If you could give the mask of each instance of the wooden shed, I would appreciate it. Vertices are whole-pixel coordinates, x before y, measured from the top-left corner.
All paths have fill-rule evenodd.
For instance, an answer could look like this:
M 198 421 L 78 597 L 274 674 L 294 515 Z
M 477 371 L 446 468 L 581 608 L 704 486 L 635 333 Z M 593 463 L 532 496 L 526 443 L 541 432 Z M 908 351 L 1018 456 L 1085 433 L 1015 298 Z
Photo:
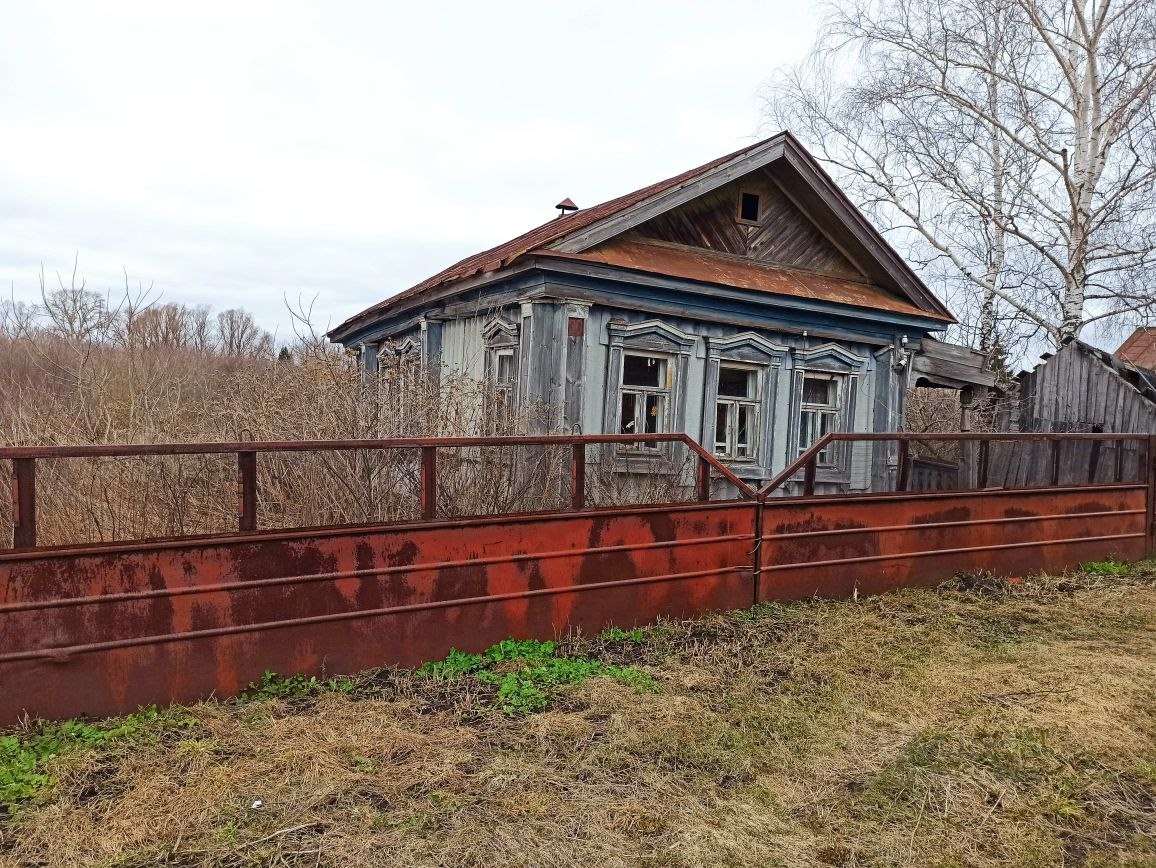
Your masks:
M 998 420 L 1001 430 L 1024 432 L 1134 433 L 1156 434 L 1156 371 L 1135 365 L 1120 354 L 1099 349 L 1075 339 L 1042 358 L 1041 363 L 1017 376 L 1015 387 Z M 1117 446 L 1090 443 L 1071 448 L 1062 463 L 1063 472 L 1078 477 L 1091 473 L 1093 479 L 1106 482 L 1115 477 L 1118 456 L 1128 478 L 1132 478 L 1140 458 L 1136 445 L 1124 447 L 1124 455 L 1116 456 Z M 1029 485 L 1050 473 L 1051 459 L 1046 443 L 1012 449 L 1006 446 L 993 453 L 989 479 L 994 483 Z

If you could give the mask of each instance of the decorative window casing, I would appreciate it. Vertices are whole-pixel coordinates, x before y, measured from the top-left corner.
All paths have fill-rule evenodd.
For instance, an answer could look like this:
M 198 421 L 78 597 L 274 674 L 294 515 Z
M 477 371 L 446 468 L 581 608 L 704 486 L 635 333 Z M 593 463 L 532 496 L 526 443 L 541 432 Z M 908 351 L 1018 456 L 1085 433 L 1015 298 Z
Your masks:
M 813 371 L 803 373 L 800 405 L 798 450 L 802 452 L 829 433 L 843 429 L 845 425 L 841 418 L 844 399 L 844 375 Z M 835 466 L 835 450 L 832 443 L 818 454 L 817 465 L 826 467 Z
M 795 455 L 801 454 L 827 433 L 855 430 L 856 402 L 859 383 L 866 370 L 867 358 L 856 354 L 836 344 L 828 343 L 811 349 L 795 351 L 792 387 L 792 442 Z M 817 457 L 817 464 L 829 479 L 843 480 L 850 471 L 849 450 L 846 443 L 835 443 L 824 449 Z
M 724 363 L 719 368 L 715 416 L 714 452 L 718 457 L 736 461 L 754 461 L 758 455 L 760 411 L 759 401 L 761 389 L 762 373 L 757 367 Z
M 415 422 L 421 428 L 420 410 L 425 404 L 423 397 L 425 392 L 422 377 L 421 343 L 411 336 L 399 342 L 385 341 L 381 343 L 377 354 L 378 368 L 381 375 L 379 381 L 380 399 L 387 412 L 389 436 L 400 436 L 404 432 L 412 433 Z
M 652 320 L 632 324 L 621 320 L 612 320 L 607 325 L 609 346 L 604 430 L 613 433 L 666 433 L 686 430 L 684 394 L 689 360 L 698 338 L 662 321 Z M 662 443 L 644 443 L 622 448 L 629 453 L 661 453 Z
M 775 408 L 778 392 L 779 373 L 789 349 L 753 332 L 746 332 L 726 338 L 708 338 L 707 343 L 706 379 L 702 442 L 709 445 L 719 458 L 733 464 L 740 474 L 761 477 L 768 476 L 774 448 Z
M 670 421 L 669 416 L 673 378 L 671 359 L 667 356 L 625 351 L 623 357 L 619 396 L 619 407 L 617 433 L 628 434 L 661 434 L 670 432 Z M 658 442 L 645 442 L 626 446 L 632 449 L 658 449 Z
M 487 428 L 494 433 L 508 431 L 515 419 L 519 401 L 518 384 L 519 359 L 520 353 L 519 326 L 502 317 L 497 317 L 486 324 L 482 331 L 485 350 L 484 374 L 486 385 L 486 414 Z

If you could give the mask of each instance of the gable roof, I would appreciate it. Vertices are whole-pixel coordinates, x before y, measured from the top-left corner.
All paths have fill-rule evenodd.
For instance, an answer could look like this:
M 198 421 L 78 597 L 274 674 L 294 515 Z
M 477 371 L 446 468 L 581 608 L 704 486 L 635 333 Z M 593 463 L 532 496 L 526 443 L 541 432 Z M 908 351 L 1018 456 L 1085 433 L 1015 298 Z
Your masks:
M 1137 367 L 1149 370 L 1156 370 L 1156 329 L 1140 327 L 1133 332 L 1116 351 L 1114 355 Z
M 329 332 L 328 337 L 337 341 L 385 314 L 415 307 L 436 290 L 477 275 L 497 271 L 512 264 L 517 258 L 532 252 L 583 253 L 652 217 L 764 166 L 781 161 L 788 165 L 791 176 L 782 187 L 791 196 L 790 185 L 803 186 L 810 210 L 823 212 L 818 216 L 837 221 L 844 231 L 843 241 L 857 247 L 856 265 L 868 260 L 867 274 L 874 280 L 908 300 L 920 311 L 947 322 L 955 321 L 948 310 L 871 225 L 810 154 L 789 132 L 783 132 L 680 174 L 600 204 L 560 216 L 513 239 L 462 260 L 414 286 L 364 310 Z

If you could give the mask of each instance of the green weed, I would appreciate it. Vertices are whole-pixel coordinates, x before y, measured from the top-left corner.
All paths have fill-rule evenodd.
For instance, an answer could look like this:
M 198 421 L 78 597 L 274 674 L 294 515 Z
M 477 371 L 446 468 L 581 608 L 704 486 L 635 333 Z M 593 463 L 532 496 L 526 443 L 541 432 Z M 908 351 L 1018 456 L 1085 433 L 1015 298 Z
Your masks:
M 271 671 L 265 671 L 260 682 L 249 683 L 247 690 L 239 697 L 241 701 L 250 701 L 262 699 L 307 697 L 327 692 L 351 693 L 355 687 L 355 680 L 345 677 L 332 677 L 324 679 L 300 674 L 289 676 L 281 676 Z
M 94 723 L 75 720 L 46 724 L 35 730 L 0 737 L 0 811 L 9 810 L 21 802 L 40 800 L 48 794 L 56 781 L 49 768 L 52 759 L 84 750 L 100 750 L 114 743 L 152 735 L 161 729 L 193 726 L 198 722 L 181 709 L 171 708 L 162 711 L 153 706 L 126 717 Z
M 591 678 L 612 678 L 630 686 L 640 692 L 657 692 L 658 686 L 654 679 L 633 667 L 612 665 L 585 658 L 557 656 L 557 643 L 506 639 L 480 654 L 472 654 L 454 649 L 442 660 L 424 664 L 418 671 L 422 675 L 448 680 L 470 677 L 497 687 L 495 703 L 502 712 L 511 716 L 542 710 L 549 705 L 551 689 L 561 685 L 576 684 Z M 621 631 L 633 641 L 633 634 L 641 631 Z
M 1132 569 L 1132 565 L 1111 560 L 1100 562 L 1089 562 L 1081 565 L 1081 571 L 1097 575 L 1118 576 L 1127 575 Z
M 599 634 L 599 638 L 606 641 L 618 641 L 629 642 L 635 644 L 643 644 L 646 640 L 646 634 L 641 628 L 635 628 L 628 631 L 616 626 L 611 626 Z

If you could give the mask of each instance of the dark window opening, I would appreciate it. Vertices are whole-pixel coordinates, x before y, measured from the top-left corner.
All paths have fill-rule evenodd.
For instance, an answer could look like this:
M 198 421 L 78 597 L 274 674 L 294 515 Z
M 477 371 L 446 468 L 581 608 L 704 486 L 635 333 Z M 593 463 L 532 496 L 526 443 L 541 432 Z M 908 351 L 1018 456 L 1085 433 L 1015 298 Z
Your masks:
M 746 398 L 754 398 L 755 394 L 757 374 L 754 370 L 742 368 L 724 366 L 720 366 L 718 382 L 718 394 L 722 396 Z
M 740 219 L 744 221 L 755 222 L 759 221 L 760 199 L 758 194 L 742 192 L 740 202 Z
M 661 380 L 664 367 L 663 360 L 652 357 L 632 355 L 625 355 L 623 362 L 623 372 L 622 381 L 623 385 L 656 388 L 665 387 L 666 383 Z

